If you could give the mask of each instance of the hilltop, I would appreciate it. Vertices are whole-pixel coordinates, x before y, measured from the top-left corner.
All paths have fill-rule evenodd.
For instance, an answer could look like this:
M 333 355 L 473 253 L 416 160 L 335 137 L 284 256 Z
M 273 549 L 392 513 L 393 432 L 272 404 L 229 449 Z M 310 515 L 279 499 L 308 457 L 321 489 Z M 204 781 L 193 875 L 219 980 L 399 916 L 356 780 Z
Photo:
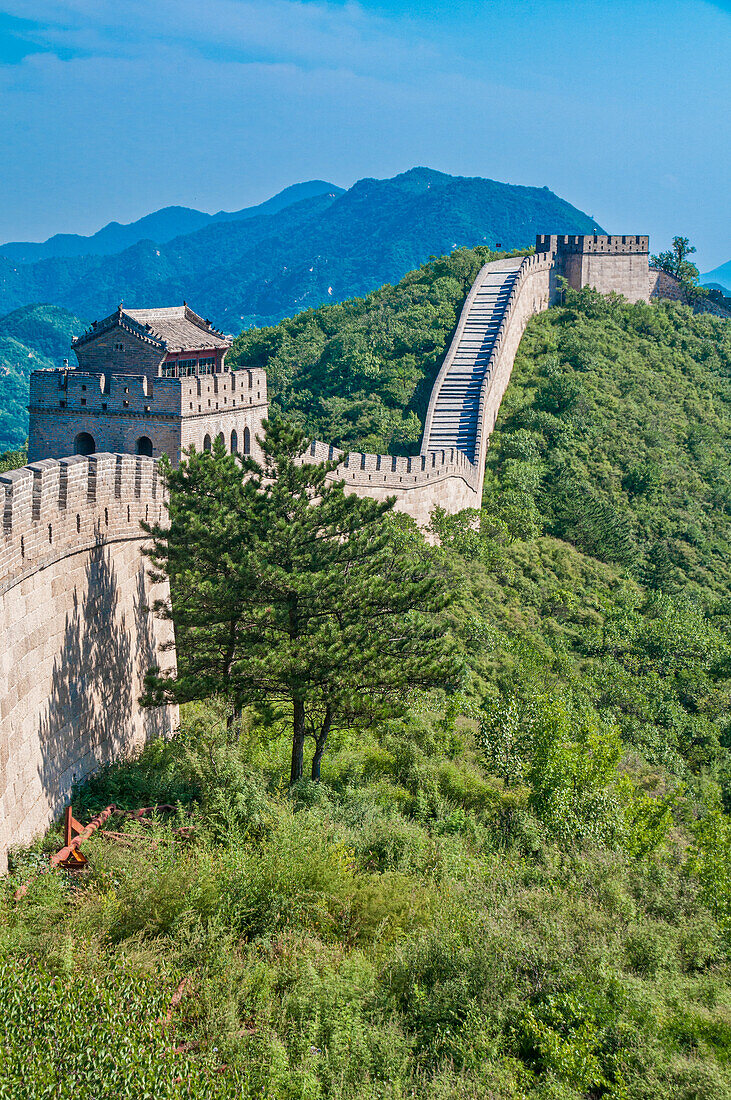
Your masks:
M 433 255 L 445 254 L 458 247 L 482 245 L 507 249 L 531 246 L 538 231 L 589 233 L 599 228 L 593 220 L 545 188 L 521 187 L 479 178 L 454 177 L 421 167 L 387 180 L 363 179 L 344 193 L 318 194 L 271 213 L 260 213 L 244 220 L 218 221 L 165 243 L 142 241 L 115 255 L 48 259 L 24 265 L 0 256 L 0 311 L 8 311 L 34 301 L 51 301 L 83 316 L 105 316 L 122 298 L 127 303 L 155 305 L 187 300 L 227 332 L 268 323 L 329 301 L 340 301 L 395 281 Z
M 22 447 L 28 435 L 28 389 L 30 372 L 39 369 L 60 368 L 63 359 L 69 357 L 72 337 L 83 330 L 85 322 L 65 309 L 56 306 L 33 304 L 16 310 L 0 319 L 0 453 Z
M 92 235 L 56 234 L 43 242 L 9 242 L 0 246 L 0 255 L 17 263 L 28 264 L 50 258 L 116 254 L 143 240 L 165 243 L 177 237 L 191 233 L 212 222 L 246 220 L 257 215 L 272 214 L 296 202 L 321 194 L 341 194 L 343 189 L 325 181 L 313 180 L 290 186 L 269 199 L 257 205 L 232 212 L 221 211 L 212 215 L 195 209 L 178 206 L 165 207 L 128 224 L 112 221 Z
M 700 281 L 702 285 L 709 286 L 713 288 L 721 290 L 727 296 L 731 296 L 731 260 L 700 276 Z

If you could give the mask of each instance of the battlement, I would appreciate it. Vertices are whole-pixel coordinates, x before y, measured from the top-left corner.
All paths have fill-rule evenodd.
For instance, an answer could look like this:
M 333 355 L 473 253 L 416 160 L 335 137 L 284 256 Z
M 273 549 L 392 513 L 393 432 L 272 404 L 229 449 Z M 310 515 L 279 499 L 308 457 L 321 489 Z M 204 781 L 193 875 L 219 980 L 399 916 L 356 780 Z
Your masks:
M 153 577 L 140 550 L 148 538 L 140 523 L 165 520 L 166 498 L 157 460 L 129 454 L 100 454 L 43 461 L 0 475 L 0 725 L 0 875 L 9 845 L 26 845 L 50 823 L 68 801 L 74 785 L 98 768 L 142 747 L 152 736 L 171 736 L 178 724 L 177 707 L 142 708 L 139 704 L 147 671 L 154 665 L 168 669 L 174 662 L 173 624 L 155 616 L 150 608 L 170 594 L 167 584 Z
M 2 521 L 0 536 L 0 592 L 20 577 L 37 570 L 45 562 L 100 542 L 143 538 L 140 521 L 156 522 L 162 519 L 165 499 L 157 460 L 141 456 L 101 454 L 44 460 L 0 475 L 0 506 Z
M 30 383 L 30 412 L 53 409 L 84 410 L 85 415 L 96 413 L 107 415 L 173 417 L 191 415 L 211 409 L 244 407 L 267 403 L 267 373 L 261 369 L 179 378 L 150 378 L 145 375 L 101 374 L 72 370 L 36 371 L 32 373 Z
M 158 457 L 165 453 L 176 466 L 184 449 L 194 446 L 199 450 L 210 448 L 212 440 L 220 436 L 230 449 L 247 448 L 255 438 L 267 410 L 267 381 L 264 369 L 172 377 L 154 377 L 141 373 L 100 373 L 78 370 L 33 371 L 30 382 L 30 405 L 29 458 L 33 461 L 78 453 L 119 452 Z
M 601 253 L 613 255 L 631 253 L 649 254 L 649 237 L 638 235 L 577 235 L 537 234 L 535 249 L 536 253 L 582 254 L 593 253 Z
M 319 462 L 337 460 L 339 464 L 332 477 L 360 487 L 367 486 L 390 489 L 397 493 L 418 486 L 422 486 L 455 476 L 461 478 L 472 488 L 477 484 L 477 470 L 464 453 L 456 448 L 435 451 L 415 456 L 396 456 L 354 452 L 345 452 L 319 441 L 312 441 L 303 461 Z

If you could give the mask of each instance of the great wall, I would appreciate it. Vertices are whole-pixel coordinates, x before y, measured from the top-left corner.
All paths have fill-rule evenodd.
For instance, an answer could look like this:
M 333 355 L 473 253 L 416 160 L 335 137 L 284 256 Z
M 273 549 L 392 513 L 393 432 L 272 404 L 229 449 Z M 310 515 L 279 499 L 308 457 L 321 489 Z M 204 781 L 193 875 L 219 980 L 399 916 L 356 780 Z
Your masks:
M 171 331 L 193 317 L 223 362 L 219 334 L 188 309 L 125 312 L 121 309 L 84 335 L 77 354 L 82 369 L 36 373 L 31 383 L 30 465 L 0 476 L 3 529 L 0 547 L 0 627 L 4 642 L 0 656 L 0 874 L 10 846 L 27 844 L 59 814 L 75 783 L 105 763 L 135 750 L 152 736 L 171 735 L 178 721 L 174 708 L 142 709 L 138 703 L 146 668 L 174 661 L 171 626 L 148 610 L 155 597 L 141 549 L 145 538 L 139 523 L 161 518 L 165 504 L 155 456 L 166 453 L 176 462 L 183 448 L 209 449 L 217 436 L 228 449 L 256 453 L 255 435 L 266 413 L 266 375 L 261 371 L 183 377 L 184 354 L 151 329 L 157 312 Z M 533 255 L 485 264 L 472 287 L 431 394 L 420 455 L 411 458 L 343 452 L 315 440 L 303 460 L 341 459 L 332 477 L 343 480 L 347 491 L 378 498 L 396 497 L 396 506 L 424 527 L 437 504 L 451 513 L 481 504 L 486 450 L 523 332 L 531 316 L 549 307 L 563 276 L 574 287 L 591 284 L 604 293 L 619 292 L 632 302 L 683 295 L 673 278 L 649 269 L 648 237 L 561 237 L 540 235 Z M 127 343 L 134 352 L 132 367 L 119 373 L 81 360 L 107 348 L 123 351 Z M 66 458 L 74 447 L 83 453 Z
M 161 519 L 164 502 L 157 461 L 142 457 L 104 454 L 44 461 L 3 475 L 3 530 L 0 545 L 0 629 L 3 639 L 0 663 L 0 871 L 9 846 L 29 841 L 61 812 L 74 781 L 159 735 L 171 735 L 178 721 L 174 708 L 142 709 L 138 703 L 146 670 L 155 662 L 164 668 L 173 658 L 171 625 L 148 610 L 157 595 L 140 549 L 144 536 L 139 523 Z

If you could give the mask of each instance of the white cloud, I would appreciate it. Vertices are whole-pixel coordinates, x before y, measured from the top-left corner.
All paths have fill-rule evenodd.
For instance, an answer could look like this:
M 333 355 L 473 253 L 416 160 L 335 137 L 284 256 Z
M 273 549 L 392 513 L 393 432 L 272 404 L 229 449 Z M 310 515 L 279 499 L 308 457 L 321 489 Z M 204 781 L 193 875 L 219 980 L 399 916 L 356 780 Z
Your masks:
M 179 46 L 189 54 L 221 52 L 221 56 L 254 55 L 265 59 L 294 60 L 308 66 L 333 65 L 358 71 L 379 70 L 390 67 L 413 69 L 438 59 L 438 48 L 410 20 L 387 18 L 367 11 L 357 4 L 307 3 L 294 0 L 174 0 L 126 0 L 122 8 L 109 0 L 32 0 L 4 0 L 9 14 L 36 22 L 36 29 L 27 33 L 42 47 L 112 56 L 153 55 L 160 46 Z

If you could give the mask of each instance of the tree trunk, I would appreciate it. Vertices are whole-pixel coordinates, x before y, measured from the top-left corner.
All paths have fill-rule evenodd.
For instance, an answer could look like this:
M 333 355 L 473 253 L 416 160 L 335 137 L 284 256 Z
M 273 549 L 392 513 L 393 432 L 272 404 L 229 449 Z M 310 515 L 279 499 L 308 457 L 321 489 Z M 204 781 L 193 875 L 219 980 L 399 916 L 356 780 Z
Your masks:
M 235 699 L 232 704 L 232 709 L 226 719 L 226 725 L 227 731 L 230 731 L 235 724 L 241 720 L 243 712 L 243 705 Z
M 291 786 L 302 778 L 304 757 L 305 729 L 305 706 L 302 700 L 293 700 L 293 736 L 290 781 Z
M 322 757 L 332 722 L 332 715 L 330 707 L 327 707 L 320 733 L 315 740 L 315 750 L 312 761 L 312 765 L 311 776 L 313 781 L 320 782 L 320 769 Z

